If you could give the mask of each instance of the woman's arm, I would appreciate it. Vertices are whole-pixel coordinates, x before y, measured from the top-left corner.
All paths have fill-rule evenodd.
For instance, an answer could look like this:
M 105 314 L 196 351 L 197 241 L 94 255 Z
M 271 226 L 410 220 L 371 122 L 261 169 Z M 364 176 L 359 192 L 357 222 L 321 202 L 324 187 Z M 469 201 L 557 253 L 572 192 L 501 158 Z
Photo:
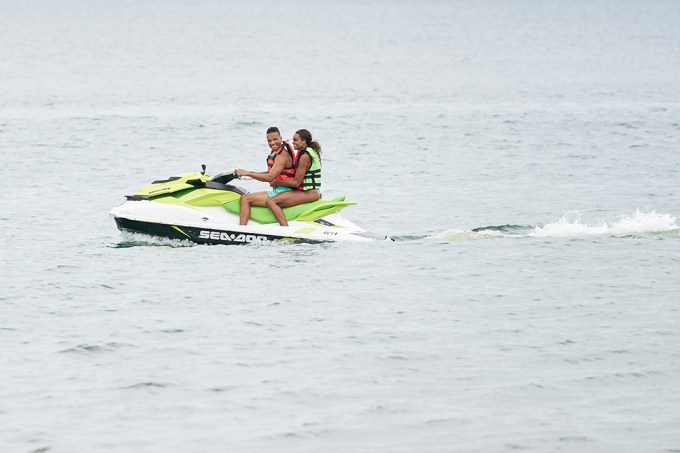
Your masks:
M 311 158 L 307 152 L 300 157 L 294 178 L 286 180 L 275 180 L 271 181 L 270 186 L 273 187 L 281 186 L 293 188 L 297 188 L 303 183 L 304 177 L 311 165 Z

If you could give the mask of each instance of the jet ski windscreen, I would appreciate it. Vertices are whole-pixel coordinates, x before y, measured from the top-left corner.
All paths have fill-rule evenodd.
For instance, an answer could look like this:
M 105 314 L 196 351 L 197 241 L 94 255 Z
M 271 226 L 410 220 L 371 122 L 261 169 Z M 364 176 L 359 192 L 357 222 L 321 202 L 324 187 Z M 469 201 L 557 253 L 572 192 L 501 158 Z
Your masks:
M 227 184 L 237 177 L 235 173 L 233 172 L 225 172 L 217 175 L 212 178 L 211 181 L 226 185 Z

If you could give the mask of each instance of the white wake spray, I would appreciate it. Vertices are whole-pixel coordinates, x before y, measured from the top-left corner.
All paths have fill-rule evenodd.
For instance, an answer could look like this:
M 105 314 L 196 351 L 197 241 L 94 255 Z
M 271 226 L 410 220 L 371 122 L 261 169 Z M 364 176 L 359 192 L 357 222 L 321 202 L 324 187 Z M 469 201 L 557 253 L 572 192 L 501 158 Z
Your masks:
M 120 233 L 122 241 L 117 244 L 117 248 L 124 248 L 138 246 L 172 247 L 191 247 L 197 245 L 187 240 L 172 239 L 148 235 L 140 233 L 135 233 L 124 231 Z
M 527 236 L 538 237 L 568 237 L 594 235 L 605 235 L 624 236 L 628 235 L 664 233 L 678 231 L 680 230 L 676 222 L 676 218 L 669 214 L 659 214 L 654 211 L 644 212 L 637 209 L 632 216 L 620 215 L 618 219 L 613 221 L 604 220 L 594 224 L 583 223 L 577 214 L 566 215 L 556 222 L 537 227 Z
M 659 214 L 654 211 L 644 213 L 637 208 L 633 216 L 621 215 L 615 220 L 605 220 L 592 224 L 583 222 L 577 212 L 568 213 L 556 222 L 534 227 L 513 225 L 481 227 L 473 230 L 455 229 L 450 229 L 429 238 L 458 242 L 484 239 L 530 237 L 571 237 L 605 235 L 618 236 L 667 234 L 680 233 L 680 228 L 676 222 L 676 218 L 669 214 Z

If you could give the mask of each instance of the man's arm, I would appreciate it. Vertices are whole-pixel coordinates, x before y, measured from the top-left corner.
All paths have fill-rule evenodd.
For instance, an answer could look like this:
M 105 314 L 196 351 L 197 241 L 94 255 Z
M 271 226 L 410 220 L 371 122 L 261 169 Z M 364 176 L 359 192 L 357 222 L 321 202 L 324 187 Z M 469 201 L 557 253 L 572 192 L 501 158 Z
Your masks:
M 287 158 L 283 154 L 279 154 L 275 159 L 274 164 L 269 172 L 252 172 L 245 170 L 239 169 L 235 172 L 240 176 L 247 176 L 259 181 L 264 182 L 270 183 L 275 180 L 277 176 L 279 176 L 284 168 L 287 162 Z

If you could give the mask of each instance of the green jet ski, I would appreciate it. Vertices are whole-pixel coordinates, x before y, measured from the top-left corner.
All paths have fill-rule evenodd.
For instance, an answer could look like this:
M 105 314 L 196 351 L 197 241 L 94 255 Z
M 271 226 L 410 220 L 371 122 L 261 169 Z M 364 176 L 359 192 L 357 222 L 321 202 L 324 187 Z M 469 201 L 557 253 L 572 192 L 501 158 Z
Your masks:
M 274 241 L 337 242 L 344 241 L 359 242 L 391 239 L 387 236 L 370 233 L 344 218 L 339 212 L 346 207 L 357 204 L 340 196 L 331 199 L 323 198 L 313 202 L 283 209 L 289 223 L 286 227 L 280 226 L 269 208 L 253 206 L 249 225 L 239 225 L 240 196 L 248 192 L 243 188 L 230 184 L 238 176 L 233 172 L 224 172 L 212 178 L 206 174 L 204 165 L 203 171 L 182 174 L 153 182 L 133 195 L 126 196 L 126 202 L 110 210 L 119 230 L 173 239 L 187 240 L 207 244 L 242 244 Z

